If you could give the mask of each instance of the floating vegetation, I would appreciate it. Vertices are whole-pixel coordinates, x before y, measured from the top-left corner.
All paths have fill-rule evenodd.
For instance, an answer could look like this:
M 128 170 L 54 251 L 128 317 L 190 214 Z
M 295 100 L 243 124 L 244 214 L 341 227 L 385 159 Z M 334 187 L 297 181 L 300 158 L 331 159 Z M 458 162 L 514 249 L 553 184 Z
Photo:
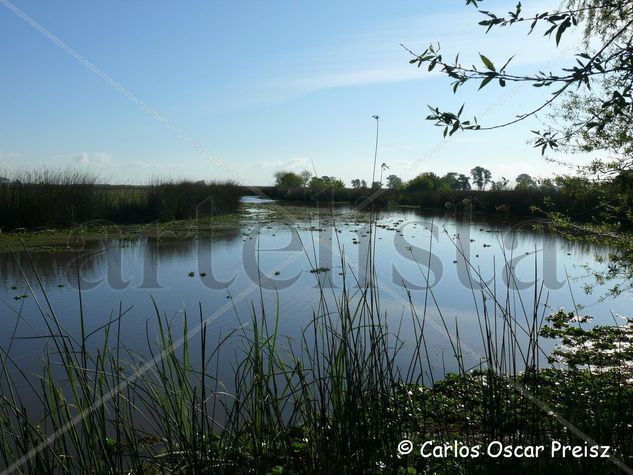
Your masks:
M 328 272 L 330 271 L 330 269 L 326 267 L 320 267 L 310 270 L 310 273 L 317 274 Z

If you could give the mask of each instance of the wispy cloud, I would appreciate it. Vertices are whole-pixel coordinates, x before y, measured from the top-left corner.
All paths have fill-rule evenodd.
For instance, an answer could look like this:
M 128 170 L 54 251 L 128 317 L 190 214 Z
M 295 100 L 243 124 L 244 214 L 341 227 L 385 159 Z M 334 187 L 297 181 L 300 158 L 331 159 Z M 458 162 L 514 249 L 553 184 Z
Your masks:
M 184 168 L 184 165 L 181 163 L 167 162 L 153 162 L 138 160 L 126 162 L 120 166 L 123 168 L 134 168 L 151 170 L 152 169 L 160 170 Z
M 72 160 L 77 163 L 84 165 L 105 165 L 110 163 L 113 157 L 109 154 L 104 152 L 98 152 L 90 154 L 86 152 L 82 152 L 72 156 Z
M 391 68 L 373 68 L 331 73 L 318 76 L 301 77 L 278 83 L 282 88 L 298 91 L 304 93 L 322 89 L 382 83 L 406 81 L 421 78 L 420 72 L 416 68 L 408 67 L 393 67 Z
M 0 153 L 0 162 L 5 162 L 14 160 L 20 157 L 20 154 L 16 152 L 7 152 L 3 153 Z
M 287 160 L 276 160 L 260 161 L 251 163 L 248 168 L 251 170 L 258 170 L 270 172 L 274 172 L 283 170 L 286 171 L 300 172 L 304 170 L 312 171 L 313 167 L 312 160 L 304 157 L 298 157 Z
M 425 14 L 420 16 L 389 19 L 370 31 L 350 33 L 347 37 L 326 40 L 297 52 L 289 52 L 278 58 L 275 70 L 279 73 L 263 80 L 263 94 L 267 94 L 267 99 L 279 100 L 324 89 L 429 79 L 441 73 L 435 71 L 431 73 L 408 64 L 411 55 L 400 45 L 405 45 L 415 52 L 421 52 L 431 43 L 440 43 L 446 55 L 454 55 L 465 49 L 471 54 L 462 56 L 463 64 L 479 63 L 478 51 L 484 52 L 497 62 L 504 62 L 512 56 L 516 55 L 512 62 L 513 67 L 518 68 L 542 64 L 567 45 L 580 39 L 570 36 L 565 37 L 558 51 L 551 40 L 536 33 L 532 36 L 527 37 L 527 29 L 505 29 L 485 34 L 485 30 L 477 25 L 481 15 L 469 8 L 461 8 L 452 13 Z

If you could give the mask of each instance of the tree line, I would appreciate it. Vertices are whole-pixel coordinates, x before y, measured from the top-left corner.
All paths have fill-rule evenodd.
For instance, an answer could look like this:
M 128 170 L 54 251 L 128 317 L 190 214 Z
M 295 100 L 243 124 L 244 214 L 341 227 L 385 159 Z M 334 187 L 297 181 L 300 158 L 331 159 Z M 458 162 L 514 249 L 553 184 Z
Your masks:
M 410 180 L 406 181 L 394 174 L 388 175 L 385 182 L 375 181 L 369 187 L 365 180 L 357 178 L 351 180 L 351 189 L 380 189 L 385 188 L 400 191 L 447 191 L 451 190 L 466 191 L 474 189 L 481 191 L 488 189 L 497 191 L 514 189 L 518 190 L 535 189 L 552 189 L 562 186 L 563 177 L 537 179 L 524 172 L 515 178 L 516 185 L 512 188 L 510 180 L 504 177 L 494 181 L 489 170 L 479 165 L 470 170 L 469 175 L 455 172 L 450 172 L 440 176 L 432 172 L 423 172 Z M 281 171 L 274 174 L 275 186 L 280 192 L 285 193 L 293 189 L 302 188 L 307 188 L 315 190 L 326 189 L 342 189 L 346 188 L 345 184 L 341 179 L 330 176 L 313 176 L 308 170 L 297 173 L 290 171 Z M 382 168 L 387 167 L 384 163 Z

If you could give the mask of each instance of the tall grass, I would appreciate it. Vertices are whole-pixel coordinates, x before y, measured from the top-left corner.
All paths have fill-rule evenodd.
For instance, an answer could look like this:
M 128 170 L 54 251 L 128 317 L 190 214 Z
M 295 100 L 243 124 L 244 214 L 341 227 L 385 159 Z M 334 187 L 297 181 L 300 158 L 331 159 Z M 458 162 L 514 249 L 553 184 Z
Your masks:
M 180 332 L 156 307 L 157 341 L 148 330 L 148 358 L 125 346 L 121 334 L 127 311 L 121 309 L 102 327 L 86 333 L 82 312 L 80 336 L 66 331 L 38 282 L 31 289 L 48 329 L 42 372 L 35 378 L 21 370 L 8 347 L 1 352 L 0 455 L 6 465 L 24 473 L 236 473 L 502 473 L 524 469 L 563 473 L 606 473 L 618 469 L 608 461 L 585 459 L 454 458 L 438 459 L 399 454 L 396 446 L 404 438 L 417 442 L 481 444 L 494 440 L 520 445 L 548 443 L 553 439 L 566 443 L 582 443 L 577 430 L 585 431 L 599 442 L 613 446 L 619 459 L 633 460 L 630 405 L 633 393 L 622 372 L 594 373 L 541 366 L 543 359 L 539 338 L 546 300 L 538 287 L 528 302 L 510 287 L 504 291 L 486 285 L 469 262 L 470 277 L 482 287 L 471 295 L 481 334 L 482 357 L 478 365 L 468 368 L 457 322 L 445 316 L 431 289 L 426 290 L 420 302 L 408 291 L 408 315 L 391 319 L 381 310 L 379 289 L 371 257 L 367 281 L 344 271 L 342 289 L 323 285 L 328 274 L 316 275 L 320 290 L 311 321 L 297 339 L 286 339 L 278 332 L 281 305 L 270 315 L 263 295 L 252 305 L 250 317 L 231 334 L 211 337 L 200 307 L 197 318 L 185 315 Z M 434 369 L 429 356 L 428 327 L 439 323 L 453 351 L 451 357 L 459 371 L 448 375 Z M 218 366 L 228 364 L 221 352 L 227 345 L 236 356 L 233 382 L 218 381 Z M 36 397 L 36 408 L 27 407 L 18 388 L 27 385 Z M 101 338 L 98 351 L 87 352 L 89 340 Z M 410 330 L 403 334 L 405 319 L 410 320 Z
M 0 227 L 7 232 L 20 227 L 30 229 L 64 227 L 100 220 L 124 224 L 143 223 L 203 217 L 218 213 L 232 212 L 238 209 L 241 189 L 233 183 L 199 182 L 188 180 L 156 180 L 144 186 L 113 186 L 100 183 L 96 177 L 86 172 L 69 169 L 61 170 L 43 169 L 35 171 L 26 170 L 9 175 L 6 181 L 0 182 Z
M 97 179 L 88 173 L 69 169 L 59 171 L 44 169 L 40 170 L 26 170 L 7 176 L 8 181 L 0 182 L 0 222 L 4 230 L 21 227 L 37 227 L 66 226 L 91 219 L 93 210 L 98 203 Z

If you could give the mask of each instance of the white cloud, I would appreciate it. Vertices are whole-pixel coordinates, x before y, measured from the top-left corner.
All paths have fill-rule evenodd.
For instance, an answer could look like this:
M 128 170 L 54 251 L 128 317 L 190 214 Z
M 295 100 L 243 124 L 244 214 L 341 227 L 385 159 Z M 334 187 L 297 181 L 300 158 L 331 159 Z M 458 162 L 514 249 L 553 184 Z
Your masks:
M 184 163 L 162 162 L 154 162 L 142 161 L 138 160 L 128 162 L 122 165 L 122 168 L 132 168 L 151 169 L 155 169 L 162 170 L 172 168 L 184 168 Z
M 85 165 L 96 164 L 101 165 L 105 165 L 110 163 L 112 158 L 110 154 L 103 152 L 99 152 L 91 154 L 86 152 L 82 152 L 73 156 L 72 159 L 76 162 Z
M 20 154 L 16 152 L 8 152 L 4 153 L 0 153 L 0 161 L 3 162 L 14 160 L 20 157 Z
M 331 88 L 370 84 L 406 81 L 427 77 L 432 73 L 421 75 L 417 68 L 404 67 L 368 69 L 355 70 L 298 78 L 280 84 L 282 87 L 305 92 Z
M 300 171 L 306 170 L 313 171 L 313 164 L 311 159 L 302 157 L 299 157 L 288 160 L 274 160 L 254 162 L 247 168 L 258 170 L 269 170 L 272 172 L 284 170 L 285 171 L 302 172 Z

